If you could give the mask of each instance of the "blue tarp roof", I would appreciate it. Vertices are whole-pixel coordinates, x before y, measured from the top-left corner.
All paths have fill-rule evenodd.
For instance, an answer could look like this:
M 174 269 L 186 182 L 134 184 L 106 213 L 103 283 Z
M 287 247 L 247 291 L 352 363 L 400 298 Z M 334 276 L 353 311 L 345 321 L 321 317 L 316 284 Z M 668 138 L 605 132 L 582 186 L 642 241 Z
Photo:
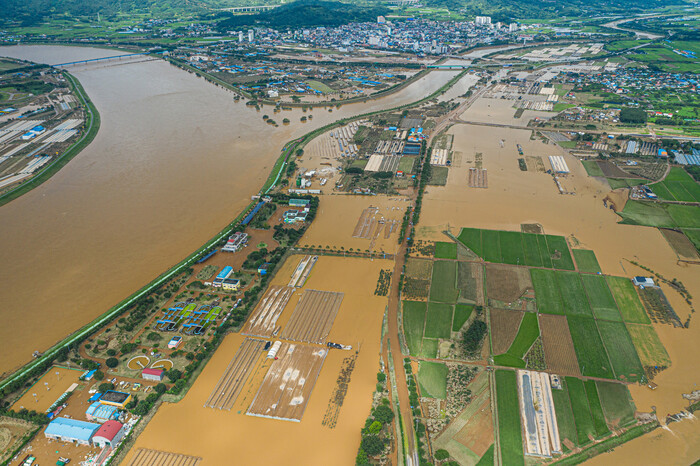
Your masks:
M 98 400 L 90 405 L 86 412 L 86 415 L 95 417 L 99 419 L 110 419 L 119 409 L 115 406 L 101 404 Z
M 47 426 L 45 433 L 46 435 L 57 436 L 79 440 L 87 442 L 89 441 L 95 432 L 100 426 L 99 424 L 61 417 L 54 420 Z

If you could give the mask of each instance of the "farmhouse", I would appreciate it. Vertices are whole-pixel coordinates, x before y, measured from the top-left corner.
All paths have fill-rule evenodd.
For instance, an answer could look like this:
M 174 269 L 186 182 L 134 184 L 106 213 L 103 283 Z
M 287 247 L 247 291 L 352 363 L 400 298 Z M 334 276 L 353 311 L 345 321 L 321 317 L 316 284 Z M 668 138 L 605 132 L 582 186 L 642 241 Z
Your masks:
M 635 286 L 642 287 L 654 287 L 655 285 L 653 279 L 649 277 L 645 277 L 637 276 L 633 278 L 633 282 Z

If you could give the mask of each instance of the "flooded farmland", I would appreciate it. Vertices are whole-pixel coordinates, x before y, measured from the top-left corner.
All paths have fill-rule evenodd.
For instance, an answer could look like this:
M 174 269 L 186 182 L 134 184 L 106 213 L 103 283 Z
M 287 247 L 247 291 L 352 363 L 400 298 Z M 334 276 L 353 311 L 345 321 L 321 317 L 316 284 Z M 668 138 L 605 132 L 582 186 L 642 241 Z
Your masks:
M 301 109 L 282 113 L 293 122 L 275 129 L 262 120 L 263 112 L 233 101 L 231 93 L 157 59 L 148 61 L 140 58 L 70 67 L 70 72 L 78 78 L 101 114 L 101 129 L 93 142 L 49 181 L 0 209 L 0 261 L 4 264 L 0 272 L 3 326 L 0 332 L 4 350 L 0 371 L 4 374 L 29 360 L 33 351 L 43 350 L 98 316 L 193 251 L 231 221 L 263 183 L 286 141 L 338 118 L 412 102 L 439 88 L 457 73 L 450 71 L 433 72 L 397 93 L 368 103 L 352 104 L 333 111 L 315 109 L 313 122 L 300 124 Z M 20 46 L 0 48 L 0 54 L 45 63 L 62 63 L 124 53 L 80 47 Z

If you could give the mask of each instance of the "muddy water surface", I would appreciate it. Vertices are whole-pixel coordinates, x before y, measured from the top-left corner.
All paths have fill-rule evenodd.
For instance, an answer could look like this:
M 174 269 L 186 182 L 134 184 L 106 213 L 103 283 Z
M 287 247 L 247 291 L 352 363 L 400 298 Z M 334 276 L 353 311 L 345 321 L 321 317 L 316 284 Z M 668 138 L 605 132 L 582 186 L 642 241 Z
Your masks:
M 94 142 L 46 183 L 0 209 L 0 283 L 2 357 L 0 371 L 4 373 L 30 360 L 33 350 L 43 350 L 102 313 L 200 246 L 230 221 L 258 190 L 268 175 L 285 142 L 323 124 L 345 116 L 406 104 L 423 97 L 447 82 L 456 72 L 434 72 L 395 94 L 368 103 L 347 105 L 333 111 L 315 109 L 312 123 L 300 124 L 301 110 L 285 112 L 273 118 L 289 117 L 293 124 L 274 128 L 261 120 L 264 113 L 233 101 L 231 93 L 159 60 L 147 61 L 141 58 L 70 67 L 101 113 L 102 125 Z M 53 64 L 124 53 L 120 51 L 76 47 L 20 46 L 0 48 L 0 55 Z

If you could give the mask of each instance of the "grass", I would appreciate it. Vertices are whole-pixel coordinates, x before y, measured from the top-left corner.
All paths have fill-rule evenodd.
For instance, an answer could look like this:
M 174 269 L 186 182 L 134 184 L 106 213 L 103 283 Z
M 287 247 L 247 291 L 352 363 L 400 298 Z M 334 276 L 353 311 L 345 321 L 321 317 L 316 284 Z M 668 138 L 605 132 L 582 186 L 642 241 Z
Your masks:
M 605 177 L 604 173 L 596 161 L 592 160 L 587 160 L 582 162 L 583 165 L 588 175 L 594 177 Z
M 621 322 L 622 320 L 615 301 L 604 277 L 600 275 L 584 275 L 580 276 L 589 299 L 590 305 L 593 311 L 594 316 L 598 319 L 602 319 Z
M 584 288 L 579 274 L 575 272 L 566 272 L 562 271 L 555 274 L 557 284 L 565 309 L 565 313 L 569 315 L 593 316 L 592 312 L 586 292 Z
M 605 346 L 608 350 L 608 355 L 614 371 L 618 379 L 631 382 L 639 381 L 644 374 L 643 368 L 631 338 L 624 323 L 620 322 L 610 322 L 601 320 L 597 322 L 599 332 Z
M 635 421 L 634 413 L 635 409 L 631 395 L 627 386 L 623 384 L 597 381 L 595 383 L 605 417 L 610 425 L 622 427 L 627 425 Z
M 307 81 L 306 80 L 306 84 L 313 89 L 322 93 L 325 94 L 333 93 L 335 91 L 334 90 L 325 84 L 319 81 L 311 80 Z
M 459 293 L 455 287 L 456 281 L 456 262 L 446 261 L 435 261 L 433 265 L 433 271 L 430 292 L 430 300 L 435 302 L 454 303 L 457 301 Z
M 561 380 L 562 386 L 561 390 L 552 389 L 552 393 L 560 439 L 563 442 L 566 438 L 575 445 L 578 445 L 578 437 L 569 394 L 566 382 L 563 378 Z
M 483 455 L 476 464 L 476 466 L 493 466 L 494 464 L 494 444 L 492 444 Z
M 640 361 L 644 366 L 651 367 L 667 367 L 671 365 L 671 361 L 669 356 L 654 329 L 651 325 L 645 325 L 628 323 L 627 328 L 633 343 L 637 351 Z
M 611 189 L 615 189 L 631 187 L 640 185 L 646 183 L 646 180 L 641 179 L 621 178 L 607 178 L 608 183 Z
M 615 299 L 622 318 L 626 322 L 649 324 L 650 320 L 642 304 L 635 288 L 631 281 L 628 278 L 607 276 L 606 281 Z
M 505 354 L 495 356 L 494 360 L 497 365 L 514 367 L 525 368 L 526 364 L 523 358 L 532 345 L 539 336 L 540 332 L 536 313 L 526 312 L 523 316 L 517 333 L 510 347 Z
M 575 261 L 580 272 L 591 273 L 597 273 L 601 272 L 601 269 L 594 252 L 590 250 L 580 249 L 574 249 L 573 253 Z
M 433 185 L 440 186 L 444 186 L 447 184 L 447 180 L 449 172 L 449 168 L 444 167 L 435 166 L 431 168 L 431 175 L 428 184 Z
M 566 376 L 565 378 L 569 394 L 573 415 L 575 422 L 577 434 L 577 441 L 578 445 L 583 445 L 590 442 L 590 436 L 595 437 L 596 431 L 584 385 L 580 379 Z
M 457 244 L 450 242 L 435 242 L 435 257 L 442 259 L 457 259 Z
M 463 326 L 469 318 L 474 310 L 474 306 L 470 305 L 462 304 L 455 305 L 453 320 L 452 325 L 452 331 L 456 332 L 460 331 Z
M 405 338 L 411 355 L 418 355 L 421 351 L 427 304 L 423 302 L 409 301 L 403 301 L 403 325 Z
M 415 163 L 415 157 L 413 157 L 403 156 L 399 162 L 398 170 L 404 172 L 404 174 L 410 174 L 413 172 L 413 168 Z
M 520 232 L 506 231 L 499 231 L 499 237 L 500 249 L 503 262 L 512 265 L 522 265 L 526 264 L 526 261 Z
M 628 201 L 620 214 L 624 220 L 620 223 L 665 228 L 700 228 L 700 207 L 693 205 L 667 204 L 647 202 L 648 201 Z
M 453 316 L 453 305 L 442 303 L 437 303 L 429 302 L 427 309 L 427 314 L 425 326 L 424 336 L 430 338 L 440 338 L 449 339 L 451 336 L 451 331 Z
M 551 260 L 553 268 L 565 270 L 574 270 L 574 265 L 569 250 L 568 245 L 565 238 L 561 236 L 545 235 L 547 244 L 548 251 L 552 258 Z M 561 254 L 560 258 L 556 259 L 553 257 L 557 254 Z
M 698 251 L 700 251 L 700 230 L 696 230 L 684 229 L 683 232 L 693 244 Z
M 481 235 L 481 230 L 472 228 L 462 228 L 459 235 L 457 239 L 465 246 L 479 256 L 483 258 L 483 253 Z
M 438 340 L 430 338 L 422 338 L 422 346 L 420 356 L 426 358 L 437 358 L 438 348 Z
M 598 331 L 596 322 L 593 318 L 569 315 L 567 320 L 574 345 L 575 352 L 581 369 L 581 373 L 585 376 L 613 379 L 614 375 L 611 364 L 606 353 L 605 347 Z
M 539 312 L 553 314 L 564 315 L 564 308 L 557 284 L 555 278 L 555 272 L 550 270 L 535 269 L 531 269 L 530 272 L 535 292 L 537 307 Z
M 525 256 L 525 264 L 532 267 L 541 267 L 545 265 L 544 259 L 538 243 L 538 238 L 540 235 L 529 233 L 522 233 L 522 239 Z M 550 261 L 549 265 L 551 265 Z
M 519 402 L 518 400 L 516 375 L 514 371 L 504 370 L 497 370 L 495 373 L 498 417 L 498 425 L 499 443 L 501 455 L 501 464 L 509 465 L 524 465 L 524 460 L 521 430 Z
M 611 432 L 608 427 L 604 416 L 595 381 L 591 380 L 586 380 L 584 384 L 589 405 L 597 438 L 603 437 Z
M 420 364 L 418 374 L 418 380 L 421 391 L 421 395 L 432 398 L 445 399 L 446 397 L 446 390 L 448 370 L 446 364 L 423 361 Z
M 498 231 L 494 230 L 482 230 L 481 235 L 483 251 L 483 259 L 489 262 L 501 263 L 502 261 L 500 241 L 500 236 Z

